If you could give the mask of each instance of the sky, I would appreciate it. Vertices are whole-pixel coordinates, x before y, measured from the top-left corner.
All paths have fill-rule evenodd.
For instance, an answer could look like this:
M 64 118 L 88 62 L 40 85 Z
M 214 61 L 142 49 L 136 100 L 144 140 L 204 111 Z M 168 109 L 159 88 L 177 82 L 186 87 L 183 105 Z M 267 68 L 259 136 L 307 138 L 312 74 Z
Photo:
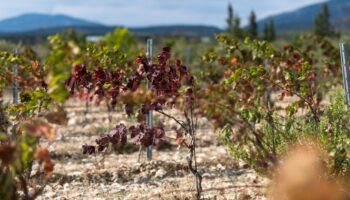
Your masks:
M 247 23 L 247 19 L 253 9 L 256 12 L 258 19 L 287 11 L 291 11 L 304 6 L 323 1 L 324 0 L 0 0 L 0 20 L 3 19 L 16 16 L 27 13 L 64 14 L 88 20 L 102 23 L 106 25 L 122 25 L 130 27 L 136 27 L 153 25 L 182 24 L 194 24 L 213 25 L 221 28 L 225 27 L 225 20 L 227 16 L 227 6 L 230 2 L 233 6 L 235 13 L 241 17 L 243 25 Z

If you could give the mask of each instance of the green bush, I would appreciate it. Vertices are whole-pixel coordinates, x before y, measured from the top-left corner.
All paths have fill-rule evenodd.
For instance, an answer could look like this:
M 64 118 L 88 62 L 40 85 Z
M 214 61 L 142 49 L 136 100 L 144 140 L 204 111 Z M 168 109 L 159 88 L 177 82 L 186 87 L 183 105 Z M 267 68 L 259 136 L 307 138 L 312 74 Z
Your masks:
M 255 140 L 247 138 L 241 140 L 237 137 L 239 130 L 235 130 L 230 126 L 226 126 L 221 132 L 221 138 L 230 151 L 231 155 L 235 158 L 242 160 L 250 165 L 259 172 L 264 173 L 269 173 L 270 167 L 274 166 L 277 162 L 288 150 L 292 146 L 309 141 L 315 141 L 328 155 L 326 161 L 331 171 L 334 175 L 346 178 L 350 176 L 350 113 L 345 104 L 343 95 L 338 92 L 330 95 L 330 105 L 325 106 L 324 112 L 320 114 L 320 122 L 315 122 L 310 116 L 300 115 L 294 115 L 294 117 L 286 117 L 275 114 L 268 117 L 264 116 L 259 125 L 257 126 L 256 131 L 259 135 L 261 142 L 260 146 Z M 276 160 L 270 159 L 271 158 L 276 158 Z

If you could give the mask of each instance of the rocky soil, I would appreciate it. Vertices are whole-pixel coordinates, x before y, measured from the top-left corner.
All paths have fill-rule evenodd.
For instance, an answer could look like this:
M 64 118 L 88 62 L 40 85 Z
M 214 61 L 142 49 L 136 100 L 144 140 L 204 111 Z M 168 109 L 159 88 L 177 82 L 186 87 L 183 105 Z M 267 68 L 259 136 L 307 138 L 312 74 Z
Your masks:
M 86 115 L 84 104 L 77 102 L 70 102 L 67 107 L 69 121 L 67 125 L 58 127 L 56 139 L 49 147 L 55 163 L 55 169 L 53 177 L 45 189 L 43 195 L 38 199 L 162 199 L 194 199 L 194 179 L 187 166 L 186 157 L 188 153 L 185 148 L 178 148 L 171 138 L 175 138 L 174 132 L 170 130 L 177 125 L 159 116 L 155 116 L 156 121 L 161 121 L 171 128 L 167 133 L 169 143 L 153 150 L 153 160 L 149 162 L 145 157 L 145 153 L 141 153 L 141 161 L 137 162 L 138 152 L 136 147 L 128 146 L 123 153 L 110 151 L 95 155 L 82 155 L 81 145 L 85 144 L 93 144 L 96 138 L 112 126 L 122 122 L 128 124 L 134 123 L 134 121 L 126 118 L 123 114 L 116 112 L 112 116 L 112 123 L 109 122 L 109 115 L 103 106 L 90 108 Z M 203 176 L 204 199 L 237 199 L 241 200 L 256 199 L 265 199 L 266 190 L 269 180 L 259 176 L 245 165 L 232 159 L 207 121 L 199 119 L 200 128 L 198 132 L 198 141 L 197 156 L 199 169 Z

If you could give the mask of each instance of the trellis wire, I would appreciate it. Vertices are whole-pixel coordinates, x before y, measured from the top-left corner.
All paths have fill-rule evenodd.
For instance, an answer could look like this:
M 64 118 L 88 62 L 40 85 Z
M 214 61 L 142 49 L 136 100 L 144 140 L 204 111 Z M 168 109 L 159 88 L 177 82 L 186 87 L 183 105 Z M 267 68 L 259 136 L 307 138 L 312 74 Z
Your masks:
M 340 46 L 341 61 L 343 77 L 343 82 L 344 86 L 346 103 L 349 108 L 350 105 L 350 77 L 349 68 L 348 57 L 347 46 L 345 43 L 341 43 Z

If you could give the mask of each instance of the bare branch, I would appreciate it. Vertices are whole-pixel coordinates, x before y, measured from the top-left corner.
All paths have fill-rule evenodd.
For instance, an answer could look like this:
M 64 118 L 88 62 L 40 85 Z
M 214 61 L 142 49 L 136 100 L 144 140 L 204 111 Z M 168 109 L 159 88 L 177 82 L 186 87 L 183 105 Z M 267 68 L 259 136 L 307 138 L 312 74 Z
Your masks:
M 175 118 L 175 117 L 168 114 L 160 110 L 154 110 L 157 112 L 171 119 L 172 119 L 178 124 L 186 131 L 188 131 L 185 125 L 185 122 L 182 121 Z

